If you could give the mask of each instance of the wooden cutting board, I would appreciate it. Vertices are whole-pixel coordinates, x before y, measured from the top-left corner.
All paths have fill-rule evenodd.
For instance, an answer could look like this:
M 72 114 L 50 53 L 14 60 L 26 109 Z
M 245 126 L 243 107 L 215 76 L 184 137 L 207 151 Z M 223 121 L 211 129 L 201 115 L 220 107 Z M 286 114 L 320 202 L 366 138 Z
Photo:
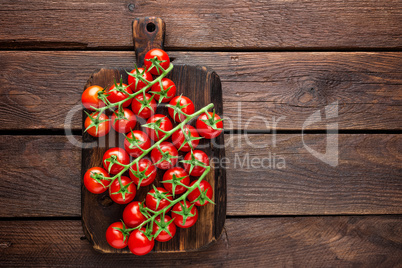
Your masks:
M 205 179 L 212 185 L 214 192 L 213 200 L 216 205 L 210 204 L 198 208 L 199 216 L 197 223 L 188 229 L 177 228 L 177 232 L 173 239 L 167 242 L 155 242 L 154 252 L 176 252 L 200 250 L 217 240 L 222 232 L 226 215 L 226 172 L 219 164 L 211 165 L 211 170 Z M 120 220 L 125 206 L 114 203 L 110 198 L 107 191 L 99 195 L 92 194 L 86 189 L 81 178 L 82 212 L 82 222 L 85 235 L 96 250 L 105 253 L 129 253 L 128 248 L 121 250 L 110 247 L 105 238 L 106 229 L 112 223 Z M 177 95 L 183 94 L 191 99 L 194 103 L 196 111 L 213 102 L 217 114 L 222 115 L 222 92 L 220 78 L 215 72 L 204 66 L 190 65 L 176 65 L 167 77 L 171 79 L 177 86 Z M 142 62 L 145 54 L 150 48 L 163 48 L 164 31 L 165 27 L 163 21 L 157 18 L 143 18 L 134 20 L 133 27 L 133 34 L 136 53 L 137 63 Z M 83 132 L 83 142 L 88 144 L 87 148 L 82 148 L 82 177 L 89 168 L 102 165 L 102 155 L 108 148 L 117 147 L 123 147 L 124 135 L 115 132 L 113 128 L 107 136 L 100 138 L 95 138 Z M 131 71 L 134 66 L 119 69 L 102 69 L 93 73 L 87 83 L 84 89 L 92 85 L 97 85 L 104 87 L 112 85 L 115 78 L 117 82 L 123 76 L 123 82 L 127 83 L 128 77 L 125 70 Z M 214 140 L 202 139 L 199 146 L 203 146 L 202 150 L 206 152 L 210 159 L 222 159 L 225 155 L 223 133 Z M 142 201 L 152 186 L 142 187 L 137 191 L 135 200 Z M 164 172 L 159 170 L 154 185 L 164 187 L 160 182 Z M 166 107 L 158 107 L 156 112 L 168 115 Z M 139 120 L 135 129 L 141 129 L 140 124 L 146 123 Z M 184 157 L 184 153 L 179 153 L 179 157 Z M 86 116 L 83 112 L 83 125 Z M 194 125 L 195 119 L 189 124 Z M 191 177 L 192 182 L 197 178 Z M 171 141 L 170 137 L 167 141 Z

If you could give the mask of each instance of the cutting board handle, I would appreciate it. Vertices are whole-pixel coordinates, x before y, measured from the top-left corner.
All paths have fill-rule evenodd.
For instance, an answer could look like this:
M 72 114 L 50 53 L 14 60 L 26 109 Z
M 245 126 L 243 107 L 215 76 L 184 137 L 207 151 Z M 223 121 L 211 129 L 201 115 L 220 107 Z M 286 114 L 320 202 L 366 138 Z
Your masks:
M 163 49 L 165 34 L 165 25 L 164 21 L 160 18 L 154 17 L 146 17 L 142 18 L 136 18 L 133 22 L 133 39 L 136 57 L 137 65 L 142 68 L 143 64 L 145 55 L 150 49 L 158 48 Z

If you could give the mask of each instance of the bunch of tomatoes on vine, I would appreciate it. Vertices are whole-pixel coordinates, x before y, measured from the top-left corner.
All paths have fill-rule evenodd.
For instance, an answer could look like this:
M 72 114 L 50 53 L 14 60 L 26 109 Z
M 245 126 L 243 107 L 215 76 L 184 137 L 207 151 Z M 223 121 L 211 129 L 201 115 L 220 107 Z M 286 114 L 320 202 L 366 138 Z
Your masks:
M 95 85 L 89 87 L 82 93 L 82 102 L 86 110 L 85 131 L 95 137 L 105 136 L 113 129 L 124 136 L 124 148 L 110 148 L 103 154 L 102 167 L 92 167 L 86 171 L 83 181 L 87 190 L 94 194 L 99 194 L 108 190 L 110 198 L 118 204 L 125 205 L 121 221 L 112 223 L 106 231 L 106 239 L 110 246 L 120 249 L 128 246 L 130 251 L 137 255 L 145 255 L 153 249 L 156 240 L 160 242 L 170 241 L 176 233 L 176 228 L 188 228 L 194 225 L 198 218 L 198 208 L 213 202 L 213 189 L 205 179 L 210 169 L 209 157 L 205 152 L 197 149 L 201 138 L 211 139 L 220 135 L 223 129 L 222 119 L 214 112 L 212 103 L 195 112 L 194 103 L 188 97 L 176 94 L 176 86 L 173 81 L 165 77 L 173 67 L 166 52 L 160 49 L 151 49 L 145 56 L 143 68 L 135 67 L 128 75 L 128 85 L 121 80 L 105 88 Z M 156 179 L 158 169 L 165 171 L 161 182 L 164 187 L 153 187 L 142 202 L 133 201 L 137 191 L 143 186 L 151 185 Z M 157 107 L 162 104 L 167 107 L 169 116 L 157 113 Z M 141 125 L 141 130 L 136 129 L 138 117 L 147 121 Z M 179 161 L 178 150 L 185 153 L 183 160 Z M 195 118 L 195 127 L 189 123 Z M 112 111 L 111 117 L 107 115 L 106 111 Z M 129 176 L 122 175 L 128 171 Z

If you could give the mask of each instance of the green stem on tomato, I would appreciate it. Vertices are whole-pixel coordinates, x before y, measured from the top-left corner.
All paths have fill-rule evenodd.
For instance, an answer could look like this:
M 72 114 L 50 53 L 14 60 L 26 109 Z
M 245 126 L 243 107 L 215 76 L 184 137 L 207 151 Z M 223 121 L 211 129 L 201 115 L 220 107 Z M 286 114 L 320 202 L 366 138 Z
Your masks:
M 174 132 L 178 130 L 188 122 L 195 117 L 208 110 L 214 107 L 214 103 L 210 103 L 210 104 L 204 107 L 198 111 L 190 115 L 184 114 L 187 118 L 170 131 L 161 131 L 166 134 L 162 138 L 147 150 L 143 150 L 142 149 L 143 153 L 133 161 L 130 164 L 126 165 L 119 163 L 114 163 L 124 167 L 122 171 L 110 178 L 111 182 L 110 181 L 109 187 L 114 182 L 116 178 L 121 177 L 122 174 L 132 166 L 135 164 L 155 148 L 162 142 L 171 136 Z M 98 109 L 97 112 L 100 114 L 107 109 L 119 105 L 145 91 L 157 82 L 161 81 L 161 79 L 165 77 L 173 68 L 173 64 L 170 64 L 168 68 L 161 73 L 157 78 L 149 83 L 143 88 L 137 92 L 131 94 L 125 99 L 121 101 L 114 103 L 110 103 L 105 106 Z M 122 186 L 120 182 L 119 180 L 120 186 Z
M 146 150 L 140 149 L 144 152 L 133 161 L 127 165 L 119 163 L 120 162 L 114 163 L 124 167 L 119 173 L 108 179 L 110 182 L 107 187 L 110 187 L 117 178 L 121 187 L 123 187 L 121 179 L 122 174 L 135 164 L 155 148 L 168 138 L 176 131 L 183 128 L 184 125 L 197 116 L 203 113 L 207 113 L 208 110 L 214 107 L 214 103 L 211 103 L 194 113 L 189 115 L 182 112 L 179 114 L 183 114 L 187 118 L 170 131 L 166 131 L 159 129 L 155 131 L 162 131 L 165 135 L 165 136 L 155 143 L 149 148 Z M 152 224 L 157 216 L 161 214 L 165 215 L 168 209 L 169 209 L 180 201 L 184 201 L 187 197 L 194 189 L 199 188 L 200 183 L 210 171 L 210 166 L 207 166 L 203 173 L 191 187 L 183 185 L 187 190 L 186 192 L 179 197 L 173 200 L 166 199 L 170 202 L 168 206 L 158 211 L 154 211 L 148 208 L 145 209 L 153 214 L 138 226 L 127 230 L 132 231 L 136 229 L 139 229 L 150 222 Z M 111 103 L 105 99 L 106 106 L 99 108 L 95 109 L 96 112 L 98 112 L 98 117 L 106 110 L 116 106 L 121 107 L 122 104 L 128 100 L 133 98 L 138 95 L 145 92 L 148 88 L 152 87 L 155 83 L 161 83 L 162 78 L 164 78 L 173 68 L 173 64 L 170 64 L 168 68 L 161 73 L 156 79 L 148 83 L 145 87 L 138 91 L 134 93 L 128 95 L 125 99 L 115 103 Z M 143 78 L 136 78 L 141 80 Z
M 135 164 L 155 148 L 159 145 L 165 140 L 171 136 L 174 132 L 178 130 L 188 122 L 195 117 L 201 114 L 214 107 L 214 103 L 210 103 L 210 104 L 204 107 L 198 111 L 190 115 L 173 129 L 167 132 L 165 136 L 155 143 L 148 149 L 143 151 L 143 153 L 138 157 L 130 163 L 126 165 L 115 163 L 124 167 L 123 170 L 111 178 L 111 183 L 108 185 L 111 185 L 115 179 L 119 177 L 120 176 L 133 165 Z
M 119 106 L 128 100 L 133 98 L 138 95 L 144 92 L 149 88 L 153 86 L 156 82 L 160 82 L 162 78 L 164 78 L 173 68 L 174 67 L 173 64 L 170 64 L 168 68 L 160 75 L 154 80 L 149 82 L 145 87 L 140 90 L 136 92 L 131 94 L 127 93 L 128 95 L 128 97 L 123 100 L 114 103 L 110 103 L 103 107 L 96 109 L 96 112 L 99 112 L 99 114 L 110 108 L 117 106 Z
M 210 170 L 210 166 L 208 166 L 203 173 L 191 187 L 188 187 L 188 190 L 183 194 L 179 197 L 173 200 L 169 200 L 170 204 L 164 208 L 158 211 L 152 211 L 155 212 L 154 215 L 150 217 L 139 225 L 139 226 L 132 228 L 128 229 L 128 231 L 132 231 L 138 229 L 139 229 L 149 222 L 155 220 L 156 217 L 163 213 L 165 213 L 173 206 L 181 201 L 184 201 L 189 194 L 194 190 L 199 187 L 200 183 L 209 172 Z

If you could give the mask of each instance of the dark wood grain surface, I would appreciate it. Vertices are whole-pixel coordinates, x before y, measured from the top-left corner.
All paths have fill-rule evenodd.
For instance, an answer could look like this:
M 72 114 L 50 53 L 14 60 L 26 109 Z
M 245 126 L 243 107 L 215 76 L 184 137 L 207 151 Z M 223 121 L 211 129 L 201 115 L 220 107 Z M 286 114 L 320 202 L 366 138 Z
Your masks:
M 93 1 L 71 0 L 63 1 L 3 0 L 0 6 L 0 199 L 0 267 L 50 266 L 121 267 L 139 265 L 145 266 L 258 267 L 397 267 L 402 263 L 401 221 L 402 195 L 402 119 L 402 2 L 394 0 L 298 1 L 210 1 L 119 1 L 115 0 Z M 132 23 L 135 17 L 160 16 L 166 23 L 165 46 L 174 64 L 203 65 L 215 69 L 222 81 L 225 133 L 227 164 L 227 217 L 222 238 L 216 244 L 198 253 L 154 254 L 140 258 L 130 255 L 98 254 L 84 237 L 81 222 L 80 176 L 81 150 L 70 142 L 81 137 L 80 94 L 91 72 L 103 68 L 131 68 L 136 60 L 132 37 Z M 339 166 L 331 167 L 308 153 L 306 146 L 324 154 L 327 139 L 325 131 L 328 123 L 339 123 Z M 239 161 L 268 158 L 270 154 L 284 157 L 286 169 L 242 167 Z M 325 106 L 338 101 L 338 117 L 310 125 L 303 141 L 301 134 L 305 120 L 318 110 L 325 120 Z M 65 137 L 66 116 L 75 106 L 78 110 L 71 118 L 71 132 Z M 274 131 L 272 121 L 281 118 Z

